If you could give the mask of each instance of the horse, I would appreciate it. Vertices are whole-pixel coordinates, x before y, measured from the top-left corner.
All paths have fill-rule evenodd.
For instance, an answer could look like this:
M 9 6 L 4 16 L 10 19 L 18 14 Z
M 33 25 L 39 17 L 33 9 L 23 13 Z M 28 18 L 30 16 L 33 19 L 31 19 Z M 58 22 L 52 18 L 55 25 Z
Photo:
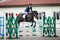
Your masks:
M 37 11 L 33 11 L 29 13 L 27 13 L 27 15 L 24 13 L 22 13 L 18 14 L 17 18 L 18 16 L 18 24 L 21 22 L 32 22 L 32 25 L 30 26 L 33 26 L 33 21 L 35 23 L 34 28 L 36 27 L 36 22 L 34 20 L 34 16 L 37 20 L 38 18 L 38 12 Z M 22 16 L 26 15 L 25 16 L 25 17 Z

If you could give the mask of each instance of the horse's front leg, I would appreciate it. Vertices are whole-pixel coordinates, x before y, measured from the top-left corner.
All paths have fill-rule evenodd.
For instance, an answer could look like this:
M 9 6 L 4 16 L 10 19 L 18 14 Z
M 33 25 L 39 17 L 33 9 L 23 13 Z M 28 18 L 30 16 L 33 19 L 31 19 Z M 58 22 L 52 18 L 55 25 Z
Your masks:
M 33 25 L 33 20 L 32 23 L 31 28 Z
M 34 29 L 36 26 L 36 22 L 34 20 L 35 26 L 34 24 Z
M 34 20 L 35 26 L 34 24 L 34 29 L 36 26 L 36 22 Z M 32 28 L 33 25 L 33 21 L 31 26 Z

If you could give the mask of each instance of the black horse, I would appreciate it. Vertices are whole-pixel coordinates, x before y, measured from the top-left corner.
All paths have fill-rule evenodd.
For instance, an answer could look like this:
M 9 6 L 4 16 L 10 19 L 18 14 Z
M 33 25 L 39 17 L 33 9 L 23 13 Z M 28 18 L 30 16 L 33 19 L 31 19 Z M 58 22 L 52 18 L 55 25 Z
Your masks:
M 26 14 L 28 15 L 24 17 L 26 18 L 23 18 L 23 15 L 26 15 L 25 13 L 23 14 L 24 13 L 18 14 L 17 18 L 18 16 L 18 24 L 21 22 L 32 22 L 32 25 L 30 26 L 33 26 L 33 21 L 35 24 L 34 29 L 36 26 L 36 22 L 34 20 L 34 16 L 37 20 L 38 18 L 38 12 L 37 11 L 33 11 L 29 13 Z

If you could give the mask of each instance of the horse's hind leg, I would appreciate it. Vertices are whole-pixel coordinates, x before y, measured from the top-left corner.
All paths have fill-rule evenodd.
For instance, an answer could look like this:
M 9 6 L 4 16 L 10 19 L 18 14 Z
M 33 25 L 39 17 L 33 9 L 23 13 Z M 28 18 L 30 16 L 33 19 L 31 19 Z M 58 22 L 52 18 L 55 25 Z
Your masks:
M 20 22 L 18 22 L 18 26 L 20 26 Z
M 27 14 L 25 17 L 25 21 L 29 21 L 27 19 Z

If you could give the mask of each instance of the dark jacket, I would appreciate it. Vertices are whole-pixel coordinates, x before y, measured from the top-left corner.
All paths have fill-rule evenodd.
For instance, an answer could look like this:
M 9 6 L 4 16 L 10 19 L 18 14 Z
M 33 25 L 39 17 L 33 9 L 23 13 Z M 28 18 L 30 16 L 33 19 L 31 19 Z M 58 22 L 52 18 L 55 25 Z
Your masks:
M 26 13 L 30 12 L 31 9 L 32 12 L 32 6 L 31 8 L 27 7 L 25 10 L 25 12 L 28 12 Z

